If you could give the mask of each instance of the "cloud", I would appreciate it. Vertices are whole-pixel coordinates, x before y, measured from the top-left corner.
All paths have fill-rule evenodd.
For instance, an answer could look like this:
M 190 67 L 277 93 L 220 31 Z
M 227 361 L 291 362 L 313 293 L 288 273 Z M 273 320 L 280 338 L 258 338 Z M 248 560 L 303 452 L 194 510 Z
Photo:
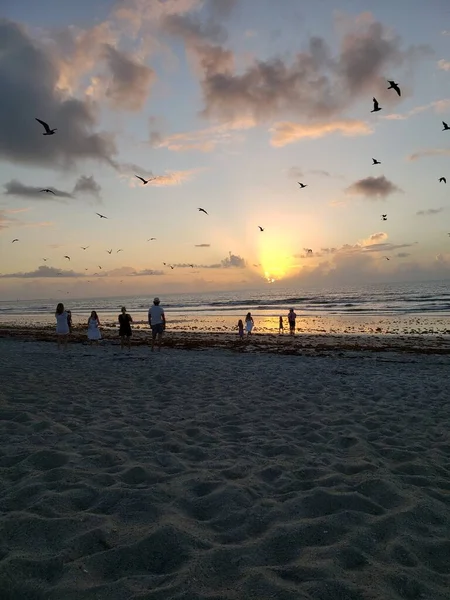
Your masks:
M 0 19 L 0 88 L 3 92 L 0 96 L 0 115 L 3 115 L 0 128 L 0 157 L 11 162 L 53 167 L 67 167 L 82 159 L 92 159 L 115 166 L 113 157 L 116 153 L 114 137 L 110 134 L 94 132 L 99 120 L 95 106 L 89 99 L 81 100 L 66 94 L 62 94 L 58 88 L 59 75 L 58 64 L 48 47 L 37 40 L 31 38 L 25 28 L 5 19 Z M 43 127 L 35 121 L 35 117 L 42 119 L 58 130 L 53 137 L 42 136 Z
M 401 252 L 395 255 L 397 256 L 395 257 L 400 258 L 405 258 L 411 256 L 411 254 L 406 252 Z
M 287 172 L 289 177 L 298 180 L 296 179 L 301 179 L 303 176 L 303 171 L 298 167 L 292 166 L 294 167 L 290 167 Z
M 365 241 L 364 239 L 362 243 L 364 246 L 368 246 L 374 243 L 377 243 L 384 240 L 388 238 L 388 237 L 387 233 L 383 232 L 378 232 L 371 235 Z
M 414 161 L 422 158 L 434 156 L 445 156 L 450 155 L 450 148 L 437 148 L 433 149 L 429 149 L 417 152 L 409 155 L 408 158 L 409 161 Z
M 373 129 L 366 123 L 362 121 L 349 119 L 330 122 L 313 123 L 307 124 L 303 123 L 283 122 L 275 123 L 270 130 L 272 134 L 271 141 L 271 145 L 275 147 L 282 147 L 288 144 L 293 143 L 302 139 L 316 139 L 338 132 L 345 136 L 367 135 L 373 133 Z
M 95 180 L 93 176 L 80 176 L 75 185 L 73 190 L 73 194 L 81 193 L 84 194 L 89 194 L 97 198 L 100 198 L 101 187 Z
M 357 181 L 351 185 L 346 190 L 346 194 L 364 196 L 371 199 L 383 199 L 396 192 L 402 192 L 402 190 L 383 176 L 375 177 L 371 176 Z
M 222 27 L 210 22 L 203 24 L 190 15 L 162 21 L 166 31 L 183 39 L 190 54 L 195 58 L 196 68 L 199 73 L 204 102 L 203 116 L 228 121 L 250 116 L 256 123 L 266 121 L 287 113 L 307 119 L 319 119 L 323 121 L 335 118 L 368 94 L 380 96 L 384 103 L 396 103 L 400 100 L 387 92 L 385 73 L 401 67 L 429 51 L 426 47 L 401 49 L 401 39 L 366 13 L 355 20 L 342 37 L 338 55 L 333 57 L 327 42 L 318 36 L 311 38 L 306 49 L 297 53 L 291 62 L 275 57 L 264 61 L 256 60 L 244 72 L 236 70 L 237 61 L 233 52 L 223 47 L 224 32 Z
M 129 276 L 139 277 L 142 276 L 159 276 L 164 275 L 164 272 L 160 270 L 145 269 L 140 271 L 135 271 L 129 274 Z
M 221 264 L 222 268 L 245 268 L 246 266 L 246 262 L 241 256 L 237 255 L 235 255 L 230 252 L 228 257 L 227 257 L 221 261 Z
M 211 244 L 207 244 L 206 243 L 202 244 L 196 244 L 195 247 L 200 248 L 208 248 L 212 245 Z
M 421 113 L 429 110 L 433 110 L 437 113 L 443 113 L 450 109 L 450 99 L 441 99 L 422 106 L 418 106 L 403 114 L 394 113 L 383 116 L 380 118 L 387 120 L 405 120 L 411 117 Z
M 26 279 L 31 278 L 57 278 L 65 277 L 63 278 L 85 277 L 84 273 L 77 273 L 72 270 L 68 271 L 51 267 L 44 266 L 40 266 L 37 270 L 29 272 L 19 272 L 0 275 L 1 278 L 22 278 Z
M 107 63 L 110 71 L 105 90 L 105 95 L 112 107 L 133 111 L 137 111 L 142 109 L 149 95 L 151 86 L 155 79 L 155 72 L 149 67 L 140 63 L 132 56 L 118 50 L 110 44 L 105 44 L 104 50 Z
M 450 61 L 449 61 L 442 59 L 438 61 L 438 68 L 442 70 L 449 71 L 450 71 Z
M 150 179 L 154 178 L 148 185 L 163 187 L 174 186 L 190 180 L 200 169 L 195 169 L 175 171 L 166 171 L 164 175 L 156 175 L 150 170 L 141 167 L 132 163 L 123 163 L 119 165 L 119 170 L 122 176 L 128 180 L 130 187 L 135 187 L 142 186 L 142 184 L 134 175 L 139 175 L 146 179 Z
M 22 183 L 16 180 L 12 180 L 3 185 L 5 189 L 4 194 L 14 196 L 28 198 L 33 198 L 41 200 L 48 200 L 60 202 L 65 200 L 60 199 L 73 199 L 74 197 L 72 193 L 66 192 L 53 187 L 47 188 L 52 190 L 55 193 L 42 192 L 43 187 L 29 186 Z
M 0 230 L 5 229 L 9 227 L 17 221 L 15 220 L 17 219 L 8 217 L 8 214 L 11 212 L 7 210 L 0 209 Z
M 389 237 L 385 232 L 380 232 L 369 235 L 369 237 L 360 241 L 355 244 L 345 244 L 338 248 L 334 247 L 322 248 L 318 251 L 308 255 L 307 248 L 303 248 L 304 252 L 299 254 L 295 254 L 293 258 L 310 259 L 320 258 L 324 256 L 363 254 L 380 253 L 378 252 L 388 253 L 399 249 L 411 247 L 417 244 L 418 242 L 410 243 L 395 244 L 383 241 Z
M 175 152 L 195 150 L 202 152 L 211 152 L 219 145 L 228 144 L 237 139 L 236 132 L 254 127 L 254 121 L 247 119 L 248 120 L 241 119 L 236 121 L 191 132 L 173 134 L 164 138 L 158 133 L 155 139 L 155 132 L 153 132 L 154 136 L 153 143 L 154 146 L 168 149 Z
M 193 169 L 189 170 L 173 171 L 168 171 L 163 175 L 157 175 L 150 185 L 160 186 L 164 187 L 169 186 L 179 185 L 184 182 L 190 180 L 198 171 L 198 169 Z
M 417 211 L 416 214 L 418 216 L 430 216 L 441 213 L 445 210 L 443 206 L 435 209 L 426 209 Z

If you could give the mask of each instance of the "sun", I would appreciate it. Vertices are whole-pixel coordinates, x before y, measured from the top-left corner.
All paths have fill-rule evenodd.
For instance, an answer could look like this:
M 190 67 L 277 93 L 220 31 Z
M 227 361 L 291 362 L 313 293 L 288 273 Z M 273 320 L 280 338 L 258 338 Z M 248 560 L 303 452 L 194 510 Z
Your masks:
M 283 279 L 288 275 L 292 268 L 292 257 L 282 243 L 266 243 L 260 248 L 259 259 L 265 279 L 270 283 Z

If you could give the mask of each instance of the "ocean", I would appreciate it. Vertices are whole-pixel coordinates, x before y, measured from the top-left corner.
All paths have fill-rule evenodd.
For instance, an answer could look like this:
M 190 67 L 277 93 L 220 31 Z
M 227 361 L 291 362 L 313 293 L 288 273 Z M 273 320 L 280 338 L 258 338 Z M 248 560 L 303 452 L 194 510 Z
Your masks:
M 415 330 L 419 319 L 423 330 L 432 333 L 444 333 L 450 329 L 450 281 L 444 281 L 419 283 L 375 284 L 317 289 L 313 288 L 287 289 L 271 286 L 256 290 L 191 294 L 161 294 L 161 304 L 165 309 L 168 321 L 175 329 L 222 330 L 233 330 L 239 318 L 243 318 L 250 311 L 255 320 L 255 328 L 261 332 L 273 331 L 278 325 L 279 316 L 286 316 L 289 309 L 294 307 L 299 323 L 311 331 L 341 332 L 349 329 L 364 332 L 379 328 L 384 331 L 403 323 L 409 332 Z M 136 326 L 146 326 L 148 309 L 154 296 L 128 296 L 108 298 L 72 298 L 68 296 L 64 298 L 32 300 L 0 301 L 0 324 L 37 325 L 53 325 L 56 303 L 61 301 L 72 311 L 74 324 L 86 323 L 91 310 L 96 310 L 103 325 L 115 326 L 122 304 L 132 316 Z

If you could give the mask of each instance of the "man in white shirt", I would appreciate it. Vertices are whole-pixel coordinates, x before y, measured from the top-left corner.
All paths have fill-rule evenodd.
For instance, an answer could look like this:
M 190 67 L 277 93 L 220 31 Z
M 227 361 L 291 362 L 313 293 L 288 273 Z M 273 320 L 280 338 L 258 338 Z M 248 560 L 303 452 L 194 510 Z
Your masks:
M 154 351 L 154 347 L 155 339 L 157 339 L 158 346 L 158 350 L 161 351 L 161 341 L 163 333 L 165 329 L 166 324 L 164 311 L 160 304 L 160 299 L 157 297 L 155 297 L 153 303 L 148 312 L 148 321 L 152 331 L 152 337 L 151 350 Z

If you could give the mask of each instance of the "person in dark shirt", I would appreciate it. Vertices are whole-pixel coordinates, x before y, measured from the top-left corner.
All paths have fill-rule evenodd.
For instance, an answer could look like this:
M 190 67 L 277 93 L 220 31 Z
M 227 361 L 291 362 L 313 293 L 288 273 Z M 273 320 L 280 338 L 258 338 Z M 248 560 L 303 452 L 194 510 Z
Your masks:
M 129 352 L 131 348 L 131 340 L 132 332 L 131 328 L 132 318 L 126 311 L 126 307 L 123 306 L 121 309 L 121 313 L 118 317 L 119 325 L 119 334 L 121 341 L 121 349 L 122 351 L 126 342 Z

